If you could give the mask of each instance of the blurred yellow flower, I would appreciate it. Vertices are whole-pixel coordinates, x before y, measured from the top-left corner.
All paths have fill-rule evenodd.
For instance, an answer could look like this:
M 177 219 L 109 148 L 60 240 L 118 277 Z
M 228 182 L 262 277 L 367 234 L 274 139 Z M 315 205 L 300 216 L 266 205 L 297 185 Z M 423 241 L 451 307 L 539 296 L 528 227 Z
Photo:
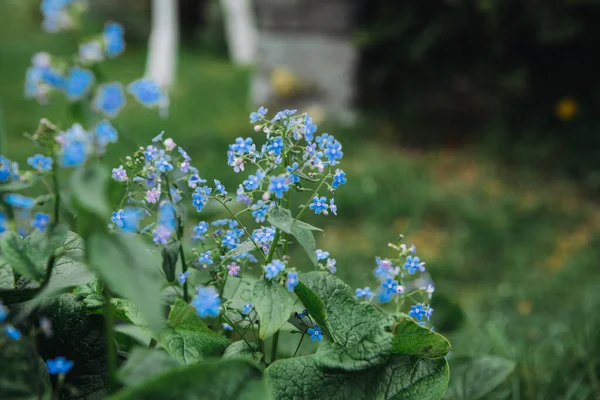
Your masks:
M 517 305 L 517 310 L 520 314 L 524 316 L 528 316 L 532 312 L 533 306 L 532 302 L 528 300 L 521 300 Z
M 578 105 L 573 97 L 567 96 L 558 101 L 555 106 L 555 113 L 556 117 L 563 121 L 568 121 L 572 119 L 576 116 L 578 109 Z
M 293 95 L 296 91 L 299 85 L 299 80 L 297 76 L 287 67 L 283 66 L 277 66 L 272 70 L 271 77 L 271 84 L 275 93 L 279 96 L 286 97 Z

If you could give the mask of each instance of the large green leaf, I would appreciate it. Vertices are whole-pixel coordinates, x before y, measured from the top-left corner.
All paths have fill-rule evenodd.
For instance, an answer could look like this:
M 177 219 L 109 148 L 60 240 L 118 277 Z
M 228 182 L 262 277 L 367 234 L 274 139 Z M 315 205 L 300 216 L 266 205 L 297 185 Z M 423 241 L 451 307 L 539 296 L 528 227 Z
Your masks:
M 5 342 L 1 345 L 0 354 L 0 399 L 27 400 L 50 400 L 52 397 L 52 391 L 47 371 L 37 352 L 34 344 L 27 338 L 23 338 L 18 341 Z
M 162 374 L 174 368 L 181 366 L 181 363 L 168 355 L 165 351 L 138 347 L 132 351 L 127 360 L 118 373 L 119 380 L 128 386 L 134 386 L 154 376 Z
M 275 397 L 279 400 L 292 400 L 313 399 L 317 397 L 330 400 L 385 400 L 389 399 L 402 400 L 436 400 L 441 399 L 447 387 L 449 375 L 448 366 L 445 359 L 429 360 L 411 356 L 392 355 L 387 363 L 369 369 L 353 372 L 335 369 L 323 368 L 316 357 L 308 356 L 279 360 L 275 362 L 266 369 L 267 380 Z
M 0 186 L 0 193 L 5 192 L 15 192 L 27 189 L 37 184 L 40 180 L 37 175 L 25 182 L 19 181 L 14 181 L 10 183 L 2 184 Z
M 30 247 L 16 232 L 9 231 L 5 233 L 0 241 L 0 249 L 2 256 L 6 263 L 10 264 L 13 270 L 17 273 L 33 280 L 40 281 L 44 278 L 44 269 L 42 265 L 44 258 L 39 249 Z
M 387 322 L 385 316 L 376 309 L 372 304 L 356 299 L 350 287 L 334 276 L 325 272 L 311 272 L 306 274 L 301 274 L 299 278 L 300 284 L 296 287 L 295 292 L 309 312 L 319 325 L 323 329 L 329 334 L 334 342 L 344 347 L 351 347 L 371 338 L 375 331 L 383 330 L 383 325 Z
M 54 358 L 58 356 L 63 356 L 70 360 L 74 361 L 74 368 L 66 375 L 65 388 L 73 387 L 78 389 L 78 398 L 91 398 L 95 396 L 99 397 L 106 394 L 106 388 L 108 384 L 107 359 L 106 352 L 108 346 L 105 335 L 105 326 L 104 317 L 97 315 L 88 315 L 78 296 L 73 294 L 64 294 L 44 300 L 37 313 L 37 317 L 46 316 L 52 323 L 53 335 L 47 338 L 42 335 L 38 336 L 38 350 L 43 359 Z
M 161 331 L 158 336 L 158 341 L 161 345 L 171 356 L 185 364 L 190 364 L 211 356 L 221 356 L 230 343 L 230 341 L 219 334 L 209 329 L 197 315 L 195 309 L 179 298 L 175 303 L 170 313 L 166 328 Z
M 167 245 L 162 248 L 162 268 L 164 272 L 168 282 L 174 282 L 177 264 L 181 242 L 176 241 Z
M 320 229 L 301 221 L 295 221 L 289 210 L 280 207 L 276 207 L 269 212 L 268 221 L 274 226 L 284 232 L 293 235 L 307 253 L 311 261 L 316 266 L 318 262 L 315 251 L 316 249 L 316 243 L 311 230 L 320 230 Z
M 452 371 L 452 377 L 446 398 L 454 400 L 477 400 L 489 393 L 502 383 L 512 372 L 516 366 L 515 362 L 500 357 L 492 356 L 480 356 L 477 357 L 451 358 L 450 363 Z
M 260 324 L 259 335 L 262 340 L 266 339 L 274 335 L 287 321 L 293 310 L 294 302 L 290 295 L 284 287 L 271 281 L 260 280 L 255 283 L 252 292 L 252 303 L 258 315 Z
M 223 359 L 233 358 L 250 360 L 258 363 L 262 360 L 263 355 L 259 350 L 257 345 L 252 342 L 247 343 L 243 339 L 235 342 L 228 346 L 223 355 Z
M 143 382 L 137 386 L 125 389 L 110 397 L 111 400 L 137 400 L 141 399 L 148 400 L 267 400 L 271 398 L 261 375 L 261 371 L 253 363 L 242 360 L 222 360 L 220 361 L 207 361 L 171 370 L 161 375 L 152 378 Z
M 109 180 L 109 174 L 106 169 L 97 164 L 90 164 L 84 168 L 76 169 L 71 177 L 71 184 L 72 196 L 78 208 L 82 209 L 97 216 L 102 217 L 108 216 L 111 211 L 110 205 L 107 199 L 107 192 Z
M 153 331 L 159 331 L 163 325 L 161 301 L 162 275 L 159 264 L 159 258 L 153 255 L 149 247 L 139 237 L 132 235 L 112 235 L 95 233 L 88 239 L 88 247 L 90 267 L 100 276 L 113 292 L 131 301 L 136 307 L 145 324 Z
M 394 334 L 392 352 L 398 354 L 415 355 L 427 358 L 435 358 L 444 357 L 451 350 L 451 346 L 447 339 L 441 335 L 419 325 L 415 322 L 409 319 L 402 319 L 394 326 L 393 333 Z
M 5 259 L 0 259 L 0 289 L 9 289 L 13 288 L 14 284 L 14 277 L 13 273 L 12 268 Z

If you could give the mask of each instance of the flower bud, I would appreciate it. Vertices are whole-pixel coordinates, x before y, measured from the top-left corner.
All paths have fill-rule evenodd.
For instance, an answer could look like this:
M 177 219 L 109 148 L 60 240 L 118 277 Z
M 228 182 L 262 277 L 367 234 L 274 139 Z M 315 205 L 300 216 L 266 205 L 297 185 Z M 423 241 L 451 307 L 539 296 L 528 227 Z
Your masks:
M 271 192 L 267 191 L 263 193 L 262 198 L 263 201 L 268 201 L 270 198 L 270 193 Z

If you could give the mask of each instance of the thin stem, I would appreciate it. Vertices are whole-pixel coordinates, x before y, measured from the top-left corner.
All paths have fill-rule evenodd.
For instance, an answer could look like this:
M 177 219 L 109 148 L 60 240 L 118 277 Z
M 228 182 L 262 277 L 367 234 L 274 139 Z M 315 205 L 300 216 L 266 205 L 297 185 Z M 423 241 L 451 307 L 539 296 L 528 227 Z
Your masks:
M 276 233 L 271 247 L 269 251 L 268 255 L 265 261 L 267 264 L 271 262 L 277 246 L 281 235 L 281 231 L 278 229 L 276 229 Z
M 112 297 L 107 287 L 105 286 L 103 291 L 104 297 L 105 332 L 107 344 L 107 353 L 108 375 L 108 384 L 109 392 L 115 389 L 116 379 L 116 372 L 117 356 L 115 344 L 115 337 L 113 327 L 114 323 L 114 319 L 111 301 Z
M 280 331 L 277 331 L 274 335 L 273 337 L 271 351 L 271 364 L 276 361 L 277 357 L 277 353 L 279 338 Z
M 232 216 L 238 223 L 252 242 L 256 248 L 265 260 L 266 260 L 264 253 L 262 249 L 256 242 L 252 237 L 252 235 L 248 232 L 246 228 L 238 218 L 236 214 L 234 214 L 231 210 L 226 204 L 226 203 L 215 197 L 214 197 Z
M 187 264 L 185 260 L 185 254 L 183 246 L 183 226 L 181 216 L 175 211 L 177 224 L 176 230 L 177 238 L 179 242 L 179 256 L 181 260 L 182 268 L 182 273 L 185 273 L 187 270 Z M 167 175 L 163 174 L 167 188 L 167 192 L 169 200 L 174 210 L 176 210 L 175 208 L 175 204 L 173 201 L 170 189 L 172 189 Z M 183 285 L 183 299 L 186 303 L 189 302 L 188 284 L 186 279 Z
M 301 217 L 309 206 L 314 197 L 318 192 L 321 187 L 325 181 L 330 175 L 331 174 L 326 174 L 323 178 L 317 187 L 313 192 L 313 194 L 309 197 L 308 201 L 304 204 L 302 208 L 294 218 L 294 222 L 299 219 L 301 218 Z
M 245 338 L 239 331 L 234 323 L 223 313 L 222 315 L 223 317 L 229 324 L 240 337 L 247 345 L 250 350 L 252 350 L 252 348 L 250 344 Z
M 296 356 L 300 348 L 304 337 L 305 337 L 305 333 L 302 333 L 302 334 L 301 338 L 293 355 L 293 357 L 297 357 Z
M 58 225 L 60 216 L 60 199 L 58 175 L 58 171 L 57 160 L 54 160 L 52 172 L 52 181 L 54 193 L 54 219 L 51 226 L 54 227 Z

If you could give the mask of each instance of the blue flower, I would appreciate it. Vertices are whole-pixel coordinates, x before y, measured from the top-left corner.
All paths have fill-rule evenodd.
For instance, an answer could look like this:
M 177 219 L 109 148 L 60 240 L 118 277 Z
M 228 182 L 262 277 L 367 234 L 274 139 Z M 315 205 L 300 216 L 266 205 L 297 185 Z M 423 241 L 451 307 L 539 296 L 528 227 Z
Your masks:
M 65 357 L 59 356 L 54 359 L 50 359 L 46 360 L 46 364 L 48 371 L 50 375 L 63 375 L 68 373 L 72 369 L 74 362 L 66 359 Z
M 304 125 L 305 126 L 304 135 L 306 141 L 309 142 L 313 140 L 313 134 L 317 131 L 317 127 L 314 123 L 313 125 L 313 120 L 307 114 L 305 118 Z
M 200 221 L 197 226 L 194 227 L 194 231 L 195 235 L 191 238 L 194 240 L 203 240 L 206 238 L 202 235 L 204 234 L 208 231 L 209 225 L 207 222 L 203 221 Z
M 165 131 L 161 131 L 157 136 L 155 136 L 152 140 L 153 143 L 157 143 L 157 142 L 161 141 L 165 133 Z
M 259 200 L 256 204 L 252 206 L 252 211 L 251 215 L 255 218 L 256 223 L 264 222 L 266 218 L 268 211 L 270 207 L 271 203 L 266 203 L 261 200 Z
M 328 258 L 330 254 L 329 252 L 321 250 L 322 249 L 317 249 L 315 252 L 318 260 L 324 260 Z
M 93 63 L 102 61 L 104 57 L 102 47 L 102 43 L 96 40 L 93 40 L 86 43 L 81 43 L 79 46 L 79 58 L 82 63 Z
M 377 300 L 382 303 L 386 303 L 390 302 L 393 298 L 394 294 L 389 292 L 385 290 L 379 290 L 377 294 Z
M 328 268 L 330 273 L 333 274 L 337 271 L 336 264 L 337 263 L 336 259 L 330 258 L 328 258 L 326 263 L 326 267 Z
M 72 141 L 64 144 L 61 151 L 60 165 L 66 167 L 75 167 L 80 166 L 86 161 L 87 157 L 86 147 L 86 143 L 79 141 Z
M 293 292 L 295 287 L 298 285 L 298 280 L 297 273 L 295 272 L 288 272 L 287 276 L 286 287 L 288 291 Z
M 96 111 L 104 113 L 107 117 L 112 118 L 116 117 L 120 110 L 125 106 L 126 100 L 122 85 L 118 82 L 113 82 L 111 83 L 103 84 L 98 87 L 94 101 L 93 106 Z
M 333 136 L 326 133 L 321 134 L 323 135 L 318 136 L 315 140 L 315 141 L 319 146 L 319 148 L 324 149 L 326 148 L 328 144 L 333 143 L 335 139 L 334 138 Z
M 20 331 L 18 329 L 11 325 L 7 325 L 5 328 L 5 332 L 8 336 L 14 340 L 20 340 L 22 336 Z
M 425 308 L 423 304 L 420 303 L 415 305 L 411 306 L 411 310 L 408 315 L 420 321 L 424 318 L 430 319 L 431 315 L 432 315 L 433 309 L 432 310 L 428 304 L 426 308 Z
M 157 246 L 159 245 L 163 245 L 167 244 L 168 240 L 172 234 L 173 230 L 168 227 L 163 225 L 159 225 L 156 229 L 152 231 L 153 237 L 153 241 Z
M 271 279 L 277 276 L 279 273 L 285 269 L 285 264 L 280 260 L 275 260 L 268 264 L 264 267 L 266 274 L 267 275 L 265 275 L 267 279 Z
M 196 188 L 194 193 L 192 194 L 193 204 L 196 208 L 200 213 L 205 206 L 212 191 L 211 187 L 206 186 Z
M 228 230 L 223 237 L 222 240 L 221 244 L 227 248 L 229 250 L 231 250 L 235 248 L 239 245 L 240 241 L 238 236 L 234 230 Z
M 415 256 L 407 256 L 406 261 L 403 267 L 407 270 L 409 274 L 413 274 L 418 270 L 422 269 L 422 264 L 419 257 Z
M 289 166 L 286 167 L 286 170 L 289 175 L 289 178 L 292 183 L 296 183 L 299 182 L 300 178 L 296 175 L 292 173 L 297 170 L 299 165 L 297 162 L 294 162 L 293 165 Z
M 337 215 L 337 205 L 335 203 L 334 198 L 331 198 L 330 200 L 330 204 L 329 206 L 334 215 Z
M 230 325 L 226 323 L 222 323 L 222 326 L 224 330 L 231 331 L 233 330 L 233 327 Z
M 250 191 L 258 189 L 262 180 L 265 176 L 265 174 L 262 170 L 258 169 L 255 175 L 250 175 L 247 180 L 243 181 L 243 186 L 244 184 L 245 189 Z
M 196 295 L 192 301 L 192 305 L 196 310 L 197 314 L 202 318 L 211 317 L 215 317 L 219 315 L 221 302 L 217 290 L 213 287 L 204 287 L 200 286 L 196 291 Z
M 227 193 L 224 186 L 220 181 L 215 179 L 214 181 L 215 185 L 215 191 L 217 191 L 226 196 L 227 194 Z
M 280 176 L 270 178 L 270 183 L 268 189 L 270 192 L 274 193 L 277 198 L 283 198 L 283 194 L 289 190 L 289 185 L 286 178 L 284 174 L 278 175 Z
M 309 328 L 308 331 L 307 331 L 310 336 L 311 341 L 317 341 L 315 340 L 322 341 L 323 339 L 322 332 L 318 325 L 314 325 L 314 327 L 313 328 Z
M 283 139 L 280 137 L 273 137 L 269 142 L 267 146 L 267 150 L 270 154 L 272 152 L 273 154 L 277 156 L 281 155 L 281 152 L 283 148 Z
M 143 214 L 142 210 L 135 208 L 127 208 L 124 210 L 118 210 L 121 212 L 121 216 L 120 221 L 121 225 L 119 227 L 125 232 L 132 233 L 136 233 L 139 229 L 139 222 L 142 218 Z
M 124 182 L 128 181 L 127 171 L 126 171 L 122 165 L 121 165 L 117 168 L 113 168 L 112 171 L 112 178 L 117 181 L 120 182 Z
M 340 142 L 336 140 L 332 143 L 328 143 L 324 151 L 324 155 L 329 159 L 329 162 L 333 164 L 335 160 L 340 159 L 343 157 L 342 146 Z
M 34 203 L 35 202 L 33 198 L 27 197 L 17 194 L 9 194 L 4 197 L 5 202 L 10 205 L 14 207 L 25 209 L 29 209 L 33 207 Z
M 253 307 L 252 303 L 250 302 L 243 304 L 243 308 L 242 313 L 245 315 L 249 314 L 252 311 Z
M 250 115 L 250 121 L 251 123 L 255 123 L 264 118 L 268 111 L 264 106 L 262 106 L 256 111 L 258 112 L 252 112 Z
M 271 122 L 275 122 L 278 121 L 287 116 L 291 116 L 297 112 L 297 110 L 289 110 L 288 109 L 281 111 L 277 112 L 277 113 L 271 121 Z
M 211 251 L 210 250 L 200 254 L 199 261 L 201 264 L 206 265 L 211 265 L 214 263 L 211 255 Z
M 6 182 L 7 181 L 12 177 L 13 177 L 12 168 L 12 162 L 4 156 L 0 155 L 0 181 Z
M 397 292 L 398 282 L 390 278 L 387 279 L 387 280 L 381 283 L 381 287 L 385 289 L 388 294 L 396 294 Z
M 334 188 L 338 188 L 340 184 L 344 184 L 347 182 L 346 175 L 344 171 L 340 169 L 336 169 L 335 174 L 333 177 L 332 186 Z
M 372 297 L 372 293 L 370 288 L 368 287 L 364 287 L 366 288 L 357 288 L 355 292 L 357 298 L 368 298 Z
M 241 155 L 242 154 L 248 153 L 251 151 L 253 142 L 251 138 L 247 137 L 249 138 L 243 139 L 242 137 L 238 137 L 237 139 L 236 137 L 236 143 L 231 145 L 230 148 L 233 151 Z
M 161 157 L 155 164 L 156 167 L 159 172 L 163 172 L 163 173 L 167 172 L 172 171 L 174 167 L 173 166 L 170 162 L 169 158 L 165 157 Z
M 37 213 L 35 216 L 34 220 L 32 220 L 31 224 L 33 228 L 41 232 L 44 232 L 50 221 L 50 215 L 42 213 Z
M 114 22 L 108 22 L 105 26 L 103 34 L 105 49 L 106 53 L 108 57 L 113 58 L 117 56 L 122 53 L 125 49 L 124 32 L 122 25 Z
M 302 319 L 307 317 L 308 315 L 309 314 L 307 309 L 304 309 L 301 313 L 297 313 L 297 318 Z
M 128 85 L 128 92 L 132 94 L 136 99 L 138 101 L 147 107 L 158 106 L 163 100 L 163 95 L 160 89 L 156 83 L 152 79 L 146 78 L 142 78 L 137 80 L 136 80 Z
M 96 136 L 96 141 L 100 147 L 104 147 L 110 143 L 114 143 L 118 140 L 118 135 L 116 129 L 111 125 L 109 121 L 103 120 L 96 125 L 94 129 Z
M 48 85 L 53 88 L 60 89 L 64 89 L 66 85 L 66 79 L 61 73 L 50 67 L 47 67 L 42 70 L 41 80 Z
M 0 212 L 0 234 L 5 232 L 7 229 L 6 221 L 6 217 L 4 213 Z
M 124 223 L 124 212 L 121 208 L 120 210 L 112 212 L 111 221 L 112 222 L 118 227 L 123 227 Z
M 52 169 L 53 159 L 50 157 L 46 157 L 41 154 L 36 154 L 33 156 L 28 158 L 27 161 L 28 164 L 35 169 L 41 172 L 44 171 L 49 171 Z
M 328 206 L 326 197 L 321 197 L 315 196 L 313 199 L 313 203 L 310 204 L 309 207 L 311 210 L 315 211 L 316 214 L 320 214 L 328 209 Z
M 181 273 L 179 275 L 179 281 L 181 285 L 185 284 L 191 272 L 189 271 L 185 271 L 187 272 Z
M 7 307 L 3 305 L 2 301 L 0 301 L 0 323 L 4 322 L 5 321 L 7 317 L 9 312 Z
M 72 67 L 69 71 L 65 84 L 64 89 L 68 99 L 72 101 L 77 100 L 83 97 L 88 91 L 91 87 L 94 81 L 94 75 L 91 71 L 77 67 Z

